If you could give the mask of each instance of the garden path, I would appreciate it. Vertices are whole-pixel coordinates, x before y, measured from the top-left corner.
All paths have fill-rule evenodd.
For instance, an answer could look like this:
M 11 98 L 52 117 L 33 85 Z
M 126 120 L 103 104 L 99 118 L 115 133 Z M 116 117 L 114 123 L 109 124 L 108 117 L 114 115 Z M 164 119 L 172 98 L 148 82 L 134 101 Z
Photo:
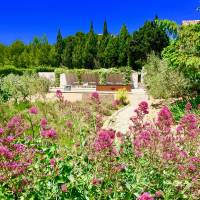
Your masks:
M 136 109 L 138 105 L 141 101 L 148 101 L 148 97 L 146 91 L 143 89 L 136 89 L 132 91 L 132 94 L 130 100 L 130 104 L 113 114 L 108 121 L 104 124 L 104 128 L 111 128 L 117 131 L 120 131 L 125 134 L 128 129 L 130 122 L 130 117 L 134 115 L 134 109 Z

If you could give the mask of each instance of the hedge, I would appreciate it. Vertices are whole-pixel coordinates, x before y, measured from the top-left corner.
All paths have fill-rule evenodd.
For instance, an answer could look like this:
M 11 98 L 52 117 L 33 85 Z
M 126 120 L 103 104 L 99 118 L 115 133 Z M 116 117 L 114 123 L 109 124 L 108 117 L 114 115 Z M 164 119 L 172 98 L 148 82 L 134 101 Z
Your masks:
M 54 72 L 55 70 L 55 68 L 45 67 L 41 66 L 43 67 L 27 68 L 17 68 L 10 66 L 6 67 L 4 67 L 0 68 L 0 77 L 6 76 L 10 74 L 22 75 L 26 73 L 31 74 L 41 72 Z
M 93 73 L 97 74 L 99 78 L 100 84 L 106 84 L 106 76 L 109 74 L 114 74 L 118 73 L 123 74 L 124 78 L 124 84 L 130 84 L 131 78 L 130 80 L 132 69 L 128 67 L 122 67 L 118 68 L 114 68 L 104 69 L 105 68 L 93 70 L 85 69 L 73 69 L 59 68 L 55 69 L 55 79 L 56 79 L 55 83 L 58 88 L 60 84 L 60 74 L 65 73 L 65 74 L 69 73 L 73 73 L 77 75 L 80 84 L 81 82 L 81 75 L 85 73 Z
M 70 73 L 75 73 L 77 76 L 80 83 L 81 83 L 81 75 L 84 73 L 94 73 L 98 75 L 100 82 L 100 84 L 105 84 L 106 82 L 106 76 L 113 73 L 114 74 L 119 73 L 124 75 L 124 84 L 128 84 L 130 83 L 130 79 L 131 73 L 132 71 L 130 67 L 126 67 L 114 68 L 104 69 L 106 68 L 92 70 L 86 69 L 77 69 L 59 68 L 47 67 L 43 66 L 28 68 L 17 68 L 11 66 L 7 67 L 0 68 L 0 78 L 9 74 L 13 74 L 22 75 L 26 73 L 31 74 L 41 72 L 55 72 L 55 82 L 56 86 L 59 86 L 60 84 L 60 74 L 65 73 L 65 74 Z
M 0 68 L 0 77 L 6 76 L 10 74 L 23 75 L 23 71 L 20 69 L 19 69 L 12 67 L 3 67 L 5 68 Z

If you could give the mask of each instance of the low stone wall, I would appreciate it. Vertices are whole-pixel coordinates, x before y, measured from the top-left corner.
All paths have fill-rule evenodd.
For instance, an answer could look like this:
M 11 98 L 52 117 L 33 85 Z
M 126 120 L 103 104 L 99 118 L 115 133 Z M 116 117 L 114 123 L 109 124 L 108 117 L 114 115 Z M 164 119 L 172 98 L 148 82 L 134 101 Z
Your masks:
M 47 79 L 51 81 L 55 81 L 55 73 L 53 72 L 39 72 L 38 74 L 39 76 Z
M 69 101 L 72 102 L 81 101 L 85 101 L 89 98 L 91 93 L 82 92 L 84 93 L 78 92 L 69 92 L 67 93 L 63 93 L 64 99 Z M 115 98 L 115 94 L 113 93 L 102 93 L 104 94 L 100 94 L 100 98 L 103 99 L 107 100 L 112 102 Z M 48 93 L 46 97 L 47 97 L 48 100 L 56 100 L 56 98 L 55 93 Z

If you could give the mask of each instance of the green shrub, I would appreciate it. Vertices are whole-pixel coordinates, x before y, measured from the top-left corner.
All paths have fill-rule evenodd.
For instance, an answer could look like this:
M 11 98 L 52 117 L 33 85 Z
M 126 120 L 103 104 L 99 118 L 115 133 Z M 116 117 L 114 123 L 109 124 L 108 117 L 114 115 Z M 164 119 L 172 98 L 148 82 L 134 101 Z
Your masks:
M 34 95 L 38 94 L 43 95 L 47 92 L 51 82 L 44 78 L 40 78 L 37 74 L 31 74 L 33 75 L 27 74 L 21 76 L 12 74 L 9 75 L 4 77 L 1 81 L 0 89 L 1 99 L 4 101 L 8 101 L 6 100 L 12 99 L 16 102 L 23 101 L 31 100 L 31 97 Z
M 119 100 L 123 105 L 127 105 L 129 103 L 128 100 L 128 93 L 126 89 L 121 89 L 117 91 L 117 100 Z
M 179 100 L 174 103 L 173 102 L 170 106 L 170 109 L 173 114 L 174 119 L 178 122 L 180 119 L 181 118 L 184 116 L 185 112 L 185 107 L 187 103 L 190 103 L 192 106 L 191 112 L 196 114 L 200 116 L 200 109 L 198 107 L 200 104 L 200 96 L 195 96 L 197 97 L 189 97 L 182 100 Z
M 40 67 L 36 67 L 32 68 L 38 73 L 39 72 L 54 72 L 56 68 L 43 66 L 38 66 Z
M 2 67 L 4 68 L 0 68 L 0 77 L 1 77 L 11 74 L 23 75 L 23 70 L 22 69 L 18 69 L 13 67 Z
M 153 54 L 151 54 L 148 59 L 147 63 L 144 67 L 144 82 L 149 93 L 151 95 L 156 98 L 161 98 L 178 97 L 186 94 L 188 90 L 189 86 L 189 80 L 184 77 L 183 73 L 175 69 L 170 68 L 165 61 L 162 60 Z

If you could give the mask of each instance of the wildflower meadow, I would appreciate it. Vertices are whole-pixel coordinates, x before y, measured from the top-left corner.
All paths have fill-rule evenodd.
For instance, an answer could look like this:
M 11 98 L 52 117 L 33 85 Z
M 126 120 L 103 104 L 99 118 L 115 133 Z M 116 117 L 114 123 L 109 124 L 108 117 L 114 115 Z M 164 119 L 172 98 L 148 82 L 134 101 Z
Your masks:
M 6 119 L 1 119 L 0 124 L 0 194 L 0 199 L 84 199 L 133 199 L 142 200 L 165 199 L 200 199 L 200 176 L 199 172 L 200 166 L 200 151 L 199 147 L 200 137 L 200 120 L 199 116 L 191 112 L 191 106 L 187 104 L 185 110 L 185 114 L 177 123 L 168 107 L 164 105 L 153 120 L 147 120 L 149 105 L 146 101 L 141 102 L 133 112 L 130 122 L 129 130 L 125 133 L 103 128 L 103 123 L 108 116 L 122 105 L 119 101 L 109 102 L 103 101 L 97 92 L 92 93 L 86 102 L 71 103 L 65 100 L 61 91 L 56 91 L 56 102 L 34 102 L 27 108 Z

